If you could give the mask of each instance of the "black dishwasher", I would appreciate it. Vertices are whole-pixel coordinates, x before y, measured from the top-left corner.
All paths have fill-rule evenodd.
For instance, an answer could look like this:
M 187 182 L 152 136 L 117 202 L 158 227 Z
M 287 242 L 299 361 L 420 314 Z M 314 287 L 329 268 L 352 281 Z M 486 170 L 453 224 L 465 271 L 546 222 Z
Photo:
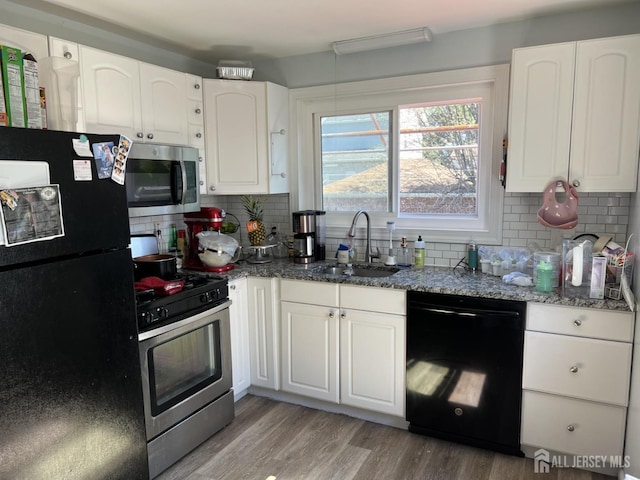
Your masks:
M 409 291 L 407 297 L 406 389 L 406 415 L 410 431 L 519 456 L 523 455 L 520 448 L 521 379 L 526 306 L 525 302 Z

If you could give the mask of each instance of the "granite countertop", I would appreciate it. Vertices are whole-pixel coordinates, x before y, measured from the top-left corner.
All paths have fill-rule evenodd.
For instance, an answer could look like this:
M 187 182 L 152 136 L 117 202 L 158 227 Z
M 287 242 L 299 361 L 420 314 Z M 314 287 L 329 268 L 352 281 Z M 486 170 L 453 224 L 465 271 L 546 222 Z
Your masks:
M 269 263 L 261 264 L 252 264 L 244 261 L 236 265 L 234 269 L 224 274 L 231 280 L 246 276 L 283 278 L 400 289 L 488 298 L 527 301 L 560 305 L 626 311 L 631 311 L 624 300 L 600 300 L 588 298 L 588 294 L 584 296 L 565 297 L 561 295 L 561 288 L 556 288 L 550 295 L 537 292 L 534 287 L 524 287 L 502 283 L 502 278 L 477 272 L 467 271 L 461 268 L 441 267 L 403 268 L 399 272 L 387 277 L 361 277 L 326 274 L 321 272 L 327 267 L 335 265 L 335 261 L 323 261 L 306 265 L 296 264 L 288 259 L 277 259 Z M 372 264 L 371 268 L 386 268 L 381 264 Z M 354 264 L 355 268 L 360 264 Z

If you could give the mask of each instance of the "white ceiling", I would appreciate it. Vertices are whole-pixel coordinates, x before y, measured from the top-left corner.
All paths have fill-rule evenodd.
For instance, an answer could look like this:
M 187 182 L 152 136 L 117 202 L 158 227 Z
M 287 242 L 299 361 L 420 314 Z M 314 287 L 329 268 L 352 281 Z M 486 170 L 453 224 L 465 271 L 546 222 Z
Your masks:
M 221 59 L 251 60 L 270 59 L 331 50 L 331 44 L 335 41 L 406 30 L 426 26 L 437 36 L 442 33 L 549 14 L 620 3 L 625 0 L 345 0 L 108 0 L 44 0 L 55 7 L 63 7 L 175 45 L 196 58 L 211 61 Z

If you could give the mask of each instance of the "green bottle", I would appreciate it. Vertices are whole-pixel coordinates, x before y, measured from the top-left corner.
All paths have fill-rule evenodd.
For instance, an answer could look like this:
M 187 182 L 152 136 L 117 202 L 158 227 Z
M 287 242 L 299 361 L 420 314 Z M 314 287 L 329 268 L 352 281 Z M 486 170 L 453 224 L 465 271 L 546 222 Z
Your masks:
M 414 249 L 415 267 L 424 267 L 425 265 L 426 252 L 425 247 L 425 242 L 423 241 L 421 236 L 419 236 L 417 241 L 414 242 Z
M 168 251 L 171 253 L 175 254 L 177 251 L 177 231 L 176 224 L 171 224 L 169 232 L 168 247 Z

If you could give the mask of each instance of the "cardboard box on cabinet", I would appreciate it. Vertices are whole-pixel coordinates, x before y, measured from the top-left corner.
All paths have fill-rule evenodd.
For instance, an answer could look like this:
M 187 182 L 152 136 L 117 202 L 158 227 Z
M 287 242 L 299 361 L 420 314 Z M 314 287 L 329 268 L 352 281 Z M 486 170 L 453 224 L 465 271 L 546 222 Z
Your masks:
M 1 59 L 0 61 L 0 126 L 8 126 L 9 122 L 7 112 L 5 105 L 4 92 L 3 81 L 1 71 Z
M 24 88 L 23 63 L 22 53 L 20 49 L 4 45 L 0 47 L 0 56 L 5 108 L 8 121 L 6 125 L 17 127 L 27 127 L 27 122 Z
M 43 128 L 41 117 L 41 108 L 40 91 L 38 73 L 38 65 L 36 60 L 31 53 L 23 54 L 23 77 L 25 104 L 26 108 L 27 126 L 29 128 L 39 129 Z

